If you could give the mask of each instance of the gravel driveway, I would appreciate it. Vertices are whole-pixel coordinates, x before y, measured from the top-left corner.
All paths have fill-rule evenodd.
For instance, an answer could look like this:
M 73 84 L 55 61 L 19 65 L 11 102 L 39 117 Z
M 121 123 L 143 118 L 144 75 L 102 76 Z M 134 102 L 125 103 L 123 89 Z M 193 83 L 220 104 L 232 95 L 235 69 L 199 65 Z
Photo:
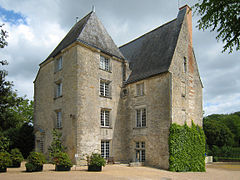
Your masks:
M 0 173 L 0 180 L 85 180 L 83 179 L 90 180 L 102 180 L 100 179 L 109 180 L 136 180 L 147 180 L 151 179 L 164 180 L 240 180 L 240 163 L 216 163 L 207 165 L 206 172 L 200 172 L 202 173 L 195 172 L 179 173 L 166 171 L 153 168 L 145 167 L 129 167 L 125 165 L 108 165 L 104 167 L 102 172 L 88 172 L 86 167 L 73 167 L 70 172 L 58 172 L 54 171 L 54 166 L 49 164 L 44 164 L 44 172 L 26 173 L 24 164 L 23 162 L 21 168 L 8 168 L 7 173 Z

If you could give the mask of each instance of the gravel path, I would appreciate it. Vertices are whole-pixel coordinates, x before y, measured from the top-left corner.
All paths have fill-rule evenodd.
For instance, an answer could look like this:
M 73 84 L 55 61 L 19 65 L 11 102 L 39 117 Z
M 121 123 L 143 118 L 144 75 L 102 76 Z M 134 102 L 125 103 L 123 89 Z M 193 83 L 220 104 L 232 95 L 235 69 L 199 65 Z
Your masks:
M 104 167 L 102 172 L 88 172 L 86 167 L 73 167 L 70 172 L 58 172 L 54 171 L 54 166 L 49 164 L 44 164 L 44 171 L 42 172 L 26 173 L 24 164 L 24 162 L 20 168 L 8 168 L 7 173 L 0 173 L 0 180 L 95 180 L 99 180 L 103 179 L 106 180 L 140 180 L 148 180 L 152 179 L 163 180 L 240 180 L 240 163 L 231 164 L 221 163 L 216 163 L 207 165 L 206 172 L 200 172 L 202 173 L 195 172 L 179 173 L 166 171 L 153 168 L 145 167 L 128 167 L 125 165 L 108 165 Z

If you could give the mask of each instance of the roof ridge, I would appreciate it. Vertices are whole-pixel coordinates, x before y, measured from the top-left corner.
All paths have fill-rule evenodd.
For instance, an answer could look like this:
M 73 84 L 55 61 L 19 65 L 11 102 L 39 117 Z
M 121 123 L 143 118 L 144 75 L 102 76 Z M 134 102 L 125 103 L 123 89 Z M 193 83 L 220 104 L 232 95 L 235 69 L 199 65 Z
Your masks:
M 149 34 L 159 29 L 160 28 L 161 28 L 166 25 L 168 25 L 168 24 L 173 22 L 174 21 L 178 19 L 176 18 L 159 26 L 152 30 L 151 30 L 148 32 L 132 40 L 127 43 L 120 46 L 118 47 L 120 48 L 125 46 L 143 37 L 144 36 Z

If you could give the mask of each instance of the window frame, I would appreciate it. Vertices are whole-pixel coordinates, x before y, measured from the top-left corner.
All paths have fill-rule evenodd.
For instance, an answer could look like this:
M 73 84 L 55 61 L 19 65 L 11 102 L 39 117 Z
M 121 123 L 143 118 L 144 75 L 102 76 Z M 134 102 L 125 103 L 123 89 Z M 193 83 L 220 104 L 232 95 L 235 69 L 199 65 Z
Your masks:
M 101 127 L 105 127 L 109 128 L 110 126 L 110 115 L 111 111 L 110 113 L 111 110 L 110 109 L 102 108 L 100 111 L 100 123 Z
M 60 81 L 58 82 L 56 82 L 56 96 L 55 97 L 57 98 L 62 96 L 62 82 Z
M 137 108 L 136 111 L 136 127 L 139 128 L 143 128 L 147 126 L 147 110 L 144 106 L 144 108 Z
M 110 59 L 104 56 L 100 55 L 100 60 L 99 64 L 100 62 L 99 67 L 100 69 L 108 72 L 111 72 L 111 66 L 110 61 L 111 63 Z
M 110 141 L 108 140 L 102 140 L 101 143 L 101 155 L 104 159 L 108 159 L 110 156 Z
M 143 96 L 145 94 L 144 91 L 144 83 L 143 82 L 141 83 L 136 84 L 136 96 Z
M 56 60 L 55 72 L 62 70 L 63 66 L 63 60 L 62 56 L 59 56 Z
M 57 129 L 61 129 L 62 127 L 62 118 L 63 120 L 62 115 L 62 111 L 61 110 L 57 110 L 56 113 L 56 117 L 57 115 L 56 120 L 56 127 Z
M 145 142 L 143 141 L 137 141 L 139 142 L 134 142 L 136 143 L 135 150 L 135 154 L 136 162 L 145 162 L 146 158 L 146 149 Z
M 100 96 L 103 97 L 111 98 L 111 81 L 102 79 L 100 79 L 100 84 L 99 89 L 100 87 L 99 92 Z

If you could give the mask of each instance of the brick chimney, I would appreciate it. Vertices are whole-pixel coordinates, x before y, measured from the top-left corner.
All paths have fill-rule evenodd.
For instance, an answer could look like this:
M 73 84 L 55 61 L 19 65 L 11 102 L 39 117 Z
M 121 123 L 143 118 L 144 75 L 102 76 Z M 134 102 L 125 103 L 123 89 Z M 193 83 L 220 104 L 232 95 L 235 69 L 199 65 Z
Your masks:
M 189 39 L 192 47 L 192 9 L 187 5 L 185 5 L 179 8 L 179 11 L 185 9 L 186 7 L 186 14 L 188 29 L 189 35 Z

